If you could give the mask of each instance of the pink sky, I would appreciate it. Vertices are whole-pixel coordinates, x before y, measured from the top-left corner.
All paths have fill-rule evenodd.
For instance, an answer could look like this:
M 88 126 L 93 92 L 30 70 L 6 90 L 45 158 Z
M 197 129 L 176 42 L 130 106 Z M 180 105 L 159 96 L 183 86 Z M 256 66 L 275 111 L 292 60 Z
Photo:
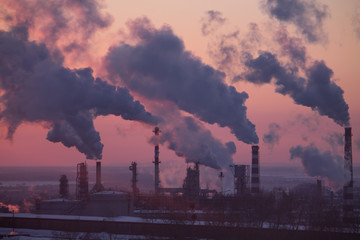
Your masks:
M 96 32 L 90 43 L 88 56 L 76 59 L 68 57 L 65 62 L 69 68 L 90 66 L 95 70 L 95 75 L 106 76 L 101 65 L 101 61 L 110 46 L 125 38 L 127 30 L 125 23 L 130 19 L 146 16 L 158 28 L 164 25 L 170 26 L 175 34 L 184 41 L 185 48 L 207 64 L 217 67 L 208 52 L 220 35 L 239 30 L 241 35 L 247 32 L 249 23 L 257 23 L 265 37 L 264 48 L 273 49 L 272 45 L 268 44 L 272 39 L 270 26 L 277 27 L 279 23 L 264 13 L 259 7 L 258 1 L 187 1 L 127 1 L 105 1 L 105 8 L 101 11 L 108 12 L 115 20 L 108 29 Z M 343 134 L 344 130 L 327 117 L 319 115 L 309 108 L 294 104 L 291 98 L 274 92 L 275 86 L 272 84 L 257 86 L 251 83 L 240 82 L 232 84 L 240 92 L 245 91 L 250 96 L 246 102 L 248 119 L 256 125 L 256 131 L 260 140 L 260 160 L 261 164 L 290 163 L 288 149 L 299 144 L 308 145 L 313 142 L 323 151 L 328 150 L 343 155 L 341 146 L 334 149 L 322 139 L 334 131 Z M 360 99 L 359 94 L 360 84 L 359 80 L 360 72 L 360 37 L 354 32 L 354 19 L 357 8 L 360 13 L 360 3 L 356 0 L 342 1 L 320 1 L 328 6 L 329 15 L 322 24 L 328 41 L 312 44 L 305 42 L 308 56 L 313 60 L 323 60 L 334 73 L 333 79 L 344 91 L 344 98 L 349 106 L 350 122 L 353 129 L 353 162 L 360 163 L 360 151 L 355 142 L 360 140 Z M 46 140 L 47 129 L 37 123 L 23 123 L 17 130 L 12 141 L 6 140 L 6 126 L 0 126 L 0 166 L 35 166 L 39 165 L 56 166 L 74 165 L 85 160 L 85 156 L 77 151 L 74 147 L 68 148 L 59 143 L 53 143 Z M 130 165 L 131 161 L 136 161 L 140 164 L 151 164 L 153 157 L 153 146 L 148 142 L 153 133 L 150 126 L 112 116 L 106 116 L 95 119 L 95 128 L 99 132 L 104 145 L 102 161 L 104 165 Z M 223 142 L 234 141 L 238 150 L 234 157 L 234 163 L 250 164 L 251 158 L 251 150 L 250 145 L 238 141 L 229 129 L 204 123 L 205 127 L 211 130 L 213 136 Z M 219 31 L 204 37 L 201 32 L 202 20 L 209 9 L 219 11 L 227 20 Z M 263 142 L 262 136 L 269 131 L 268 127 L 270 123 L 276 123 L 281 127 L 279 143 L 271 148 Z M 160 149 L 160 161 L 175 161 L 184 165 L 184 161 L 163 145 Z M 316 130 L 310 130 L 300 124 L 294 124 L 298 115 L 311 120 L 316 126 Z M 302 37 L 291 24 L 285 25 L 292 36 Z M 39 37 L 35 34 L 31 37 L 35 40 Z M 228 85 L 232 83 L 227 79 Z M 91 160 L 86 161 L 91 164 Z

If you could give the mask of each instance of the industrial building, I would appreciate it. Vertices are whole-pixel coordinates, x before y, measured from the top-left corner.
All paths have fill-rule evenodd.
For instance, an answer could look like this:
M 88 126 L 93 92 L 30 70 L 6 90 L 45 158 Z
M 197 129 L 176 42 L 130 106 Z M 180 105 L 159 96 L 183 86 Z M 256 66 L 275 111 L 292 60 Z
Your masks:
M 190 203 L 193 209 L 200 209 L 204 206 L 225 209 L 240 208 L 246 207 L 248 203 L 243 201 L 258 201 L 257 198 L 263 197 L 260 182 L 260 168 L 259 145 L 251 145 L 251 165 L 237 164 L 231 166 L 234 184 L 234 196 L 225 196 L 222 191 L 218 192 L 212 189 L 201 189 L 200 176 L 200 162 L 195 162 L 186 168 L 186 175 L 182 185 L 176 188 L 165 188 L 161 186 L 160 171 L 160 157 L 159 144 L 154 145 L 154 193 L 149 195 L 142 193 L 137 186 L 138 178 L 138 166 L 137 162 L 132 162 L 129 169 L 132 173 L 131 180 L 131 193 L 108 190 L 101 183 L 101 161 L 96 161 L 96 182 L 89 192 L 88 172 L 86 163 L 79 163 L 77 167 L 76 188 L 75 200 L 69 199 L 68 182 L 66 175 L 60 176 L 59 199 L 37 201 L 35 213 L 44 214 L 56 214 L 90 216 L 131 216 L 136 208 L 137 216 L 144 217 L 149 217 L 146 209 L 151 209 L 150 215 L 164 218 L 169 217 L 169 213 L 165 211 L 155 212 L 159 209 L 166 209 L 165 205 L 189 208 L 185 205 Z M 354 223 L 359 221 L 358 210 L 354 201 L 353 182 L 352 150 L 351 141 L 352 136 L 350 127 L 345 127 L 344 168 L 348 174 L 343 188 L 342 197 L 331 190 L 325 189 L 319 177 L 314 184 L 298 186 L 294 191 L 295 200 L 302 204 L 305 200 L 305 195 L 301 198 L 301 193 L 307 193 L 311 194 L 312 203 L 328 207 L 324 211 L 330 211 L 340 204 L 342 223 Z M 287 201 L 290 195 L 289 191 L 285 191 L 280 188 L 273 189 L 271 200 L 276 202 L 275 206 L 281 207 L 282 202 Z M 157 126 L 154 130 L 155 137 L 159 137 L 161 131 Z M 224 176 L 221 171 L 219 177 L 221 181 Z M 201 219 L 200 211 L 196 217 Z
M 59 194 L 60 198 L 47 200 L 39 200 L 36 202 L 35 211 L 38 214 L 74 215 L 85 216 L 101 216 L 105 217 L 126 216 L 131 216 L 133 211 L 133 200 L 129 193 L 124 192 L 105 190 L 101 182 L 101 164 L 99 160 L 96 164 L 96 182 L 90 193 L 89 190 L 87 163 L 79 163 L 77 166 L 76 189 L 75 200 L 68 199 L 68 193 L 67 178 L 64 174 L 60 178 Z

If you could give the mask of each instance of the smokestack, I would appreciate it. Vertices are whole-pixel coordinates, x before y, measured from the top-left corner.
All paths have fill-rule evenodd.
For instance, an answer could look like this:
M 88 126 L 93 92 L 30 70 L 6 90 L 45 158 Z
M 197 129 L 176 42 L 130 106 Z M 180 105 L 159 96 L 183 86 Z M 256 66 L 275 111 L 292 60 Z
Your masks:
M 353 176 L 352 153 L 352 138 L 351 127 L 346 127 L 345 130 L 345 134 L 344 157 L 344 162 L 345 178 L 345 182 L 343 190 L 343 221 L 346 223 L 353 223 L 354 221 L 354 214 L 353 209 L 354 211 L 353 194 Z
M 65 198 L 65 199 L 69 197 L 69 193 L 68 189 L 69 189 L 67 176 L 65 175 L 61 175 L 60 179 L 59 180 L 60 184 L 59 189 L 59 194 L 61 198 Z
M 96 163 L 96 185 L 101 185 L 101 163 L 102 162 L 98 161 Z
M 101 183 L 101 161 L 97 161 L 96 164 L 96 182 L 92 190 L 92 192 L 97 192 L 104 191 L 105 189 Z
M 137 187 L 137 164 L 136 162 L 132 162 L 130 167 L 129 168 L 130 171 L 132 171 L 132 178 L 131 183 L 132 181 L 132 187 L 133 195 L 135 196 L 137 195 L 139 191 Z
M 259 193 L 260 189 L 259 169 L 259 146 L 255 145 L 253 145 L 252 148 L 252 162 L 251 181 L 251 193 Z
M 77 165 L 77 169 L 76 188 L 76 199 L 79 200 L 87 200 L 88 196 L 88 174 L 87 167 L 86 163 L 80 163 L 78 164 Z
M 160 165 L 159 156 L 159 146 L 158 142 L 155 146 L 155 161 L 153 162 L 155 165 L 155 193 L 158 194 L 159 192 L 160 185 L 159 172 L 159 163 Z M 155 127 L 154 132 L 156 137 L 158 137 L 160 132 L 160 131 L 159 127 Z

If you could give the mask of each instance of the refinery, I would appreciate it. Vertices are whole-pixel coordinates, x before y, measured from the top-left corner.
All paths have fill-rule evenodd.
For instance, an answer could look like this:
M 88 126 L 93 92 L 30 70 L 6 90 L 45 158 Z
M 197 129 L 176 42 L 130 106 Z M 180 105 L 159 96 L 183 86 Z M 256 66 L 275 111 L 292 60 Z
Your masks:
M 120 234 L 161 237 L 168 239 L 198 238 L 213 239 L 234 239 L 245 234 L 250 239 L 263 239 L 264 234 L 281 239 L 303 239 L 308 236 L 329 239 L 358 239 L 360 230 L 359 219 L 360 204 L 358 191 L 354 191 L 352 152 L 352 138 L 351 127 L 346 127 L 344 146 L 344 171 L 350 173 L 345 176 L 343 190 L 336 192 L 330 188 L 324 188 L 321 178 L 307 186 L 301 186 L 290 191 L 275 187 L 272 191 L 264 191 L 261 184 L 260 166 L 261 166 L 260 150 L 258 145 L 251 145 L 251 165 L 237 164 L 229 166 L 232 170 L 234 190 L 232 194 L 225 194 L 221 191 L 201 188 L 199 161 L 187 166 L 183 185 L 176 188 L 163 188 L 160 177 L 161 167 L 159 144 L 154 145 L 154 170 L 153 193 L 142 193 L 138 186 L 139 165 L 132 161 L 129 167 L 131 173 L 131 191 L 114 190 L 103 185 L 102 176 L 101 161 L 96 161 L 95 184 L 90 186 L 87 162 L 78 163 L 76 167 L 76 179 L 75 194 L 69 193 L 69 180 L 65 172 L 59 179 L 59 197 L 54 199 L 35 199 L 35 204 L 30 213 L 13 213 L 2 206 L 1 210 L 0 227 L 7 228 L 48 229 L 69 232 L 83 232 L 90 227 L 91 231 Z M 161 130 L 156 126 L 153 132 L 158 137 Z M 225 176 L 221 170 L 218 176 L 220 182 Z

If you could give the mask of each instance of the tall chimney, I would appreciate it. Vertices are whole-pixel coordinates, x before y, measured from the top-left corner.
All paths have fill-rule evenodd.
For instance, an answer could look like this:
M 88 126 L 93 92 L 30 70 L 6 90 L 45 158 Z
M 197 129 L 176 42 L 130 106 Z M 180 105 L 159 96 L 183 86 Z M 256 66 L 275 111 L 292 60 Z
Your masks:
M 137 187 L 137 164 L 136 162 L 132 162 L 130 167 L 129 168 L 130 171 L 132 171 L 132 178 L 131 183 L 132 181 L 132 187 L 133 195 L 135 196 L 137 195 L 139 191 Z
M 66 175 L 61 175 L 60 179 L 59 180 L 60 184 L 59 189 L 59 194 L 61 198 L 68 198 L 69 196 L 69 190 L 68 179 Z
M 346 127 L 345 130 L 345 134 L 344 157 L 344 161 L 345 179 L 345 183 L 343 189 L 343 221 L 346 223 L 353 223 L 354 221 L 354 213 L 353 190 L 353 176 L 352 153 L 352 138 L 351 127 Z
M 255 145 L 253 146 L 252 147 L 252 161 L 251 180 L 251 193 L 259 193 L 260 189 L 259 169 L 259 146 Z
M 86 163 L 80 163 L 78 164 L 77 165 L 77 169 L 76 188 L 76 199 L 79 200 L 87 200 L 88 196 L 88 174 L 87 167 Z
M 96 185 L 101 185 L 101 163 L 102 162 L 98 161 L 96 163 Z
M 102 184 L 101 181 L 101 163 L 102 162 L 98 161 L 96 163 L 96 182 L 92 190 L 92 192 L 97 192 L 104 191 L 105 189 Z
M 153 163 L 155 164 L 155 193 L 158 194 L 159 192 L 160 185 L 159 172 L 159 163 L 160 165 L 159 156 L 159 147 L 158 142 L 155 146 L 155 158 Z M 160 131 L 159 127 L 155 127 L 154 132 L 156 137 L 158 137 L 160 132 Z

